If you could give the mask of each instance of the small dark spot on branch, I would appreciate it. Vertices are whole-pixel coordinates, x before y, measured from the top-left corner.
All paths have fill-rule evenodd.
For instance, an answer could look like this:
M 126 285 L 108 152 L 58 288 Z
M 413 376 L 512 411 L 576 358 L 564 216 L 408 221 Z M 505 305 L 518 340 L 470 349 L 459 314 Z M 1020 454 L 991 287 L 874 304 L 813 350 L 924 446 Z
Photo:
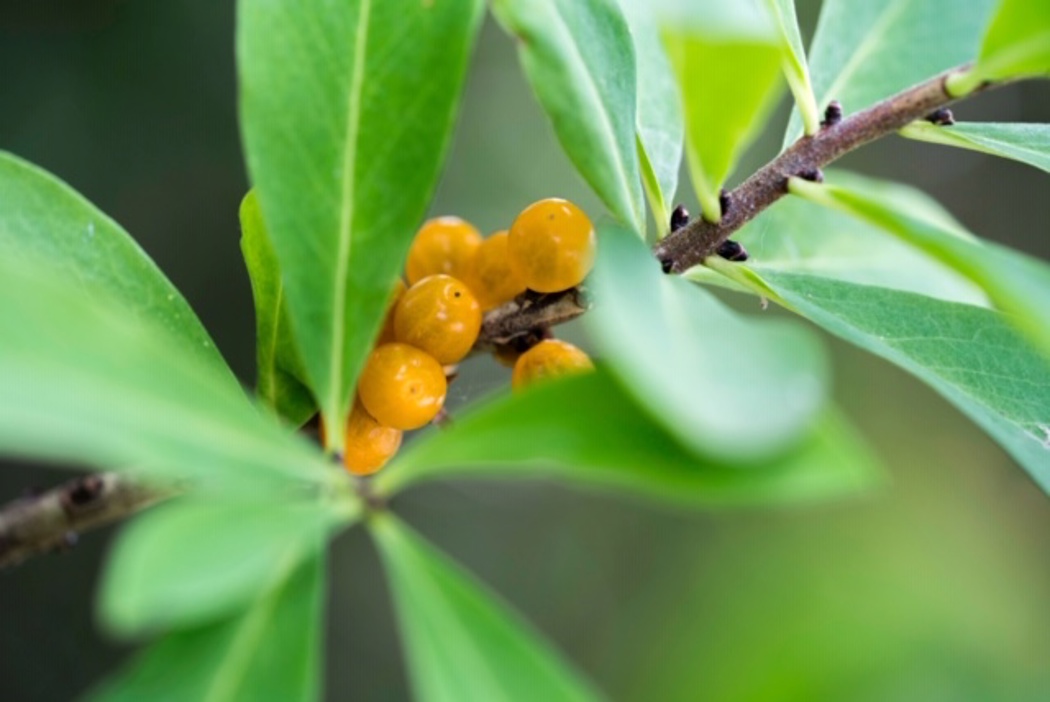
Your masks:
M 67 512 L 76 508 L 82 508 L 97 500 L 104 488 L 103 479 L 97 475 L 88 475 L 80 479 L 64 494 L 62 499 L 63 507 Z
M 731 205 L 731 200 L 730 193 L 725 188 L 721 188 L 719 196 L 719 204 L 722 216 L 725 216 L 728 212 Z
M 821 124 L 821 128 L 828 128 L 836 125 L 842 120 L 843 114 L 843 109 L 841 103 L 837 100 L 832 100 L 827 106 L 824 113 L 824 118 Z
M 817 168 L 808 168 L 800 171 L 797 176 L 805 180 L 812 182 L 820 183 L 824 182 L 824 175 L 821 169 Z
M 735 262 L 742 262 L 748 260 L 749 256 L 745 248 L 738 242 L 731 240 L 727 240 L 720 244 L 716 252 L 718 256 L 724 259 Z
M 688 210 L 683 205 L 679 204 L 673 210 L 670 217 L 670 232 L 673 233 L 688 224 L 690 218 Z
M 669 259 L 661 259 L 660 263 L 663 273 L 668 274 L 672 273 L 674 264 L 673 260 Z
M 932 112 L 925 117 L 925 120 L 937 126 L 950 126 L 955 124 L 954 116 L 951 110 L 947 108 L 941 108 Z

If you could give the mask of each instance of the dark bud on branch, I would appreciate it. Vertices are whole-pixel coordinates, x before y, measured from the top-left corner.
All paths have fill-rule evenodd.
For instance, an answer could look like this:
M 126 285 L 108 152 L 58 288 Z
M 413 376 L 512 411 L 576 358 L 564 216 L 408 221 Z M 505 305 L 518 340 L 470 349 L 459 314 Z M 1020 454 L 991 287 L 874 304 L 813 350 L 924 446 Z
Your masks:
M 941 108 L 936 110 L 925 117 L 926 121 L 938 126 L 950 126 L 955 124 L 954 116 L 951 110 L 947 108 Z
M 719 196 L 719 204 L 722 216 L 725 216 L 728 212 L 730 208 L 731 202 L 730 194 L 723 188 L 721 188 Z
M 668 274 L 672 273 L 674 264 L 672 259 L 661 259 L 660 263 L 663 273 Z
M 810 182 L 823 183 L 824 181 L 824 175 L 821 169 L 817 168 L 810 168 L 801 171 L 796 175 L 799 177 Z
M 690 221 L 689 212 L 683 205 L 679 204 L 673 210 L 670 217 L 670 232 L 673 233 L 685 226 Z
M 824 119 L 821 123 L 821 127 L 826 128 L 832 127 L 838 124 L 843 119 L 843 109 L 841 103 L 837 100 L 832 100 L 826 107 L 824 115 Z
M 745 248 L 737 242 L 732 240 L 727 240 L 720 244 L 716 252 L 718 256 L 724 259 L 735 262 L 742 262 L 748 260 L 749 256 Z

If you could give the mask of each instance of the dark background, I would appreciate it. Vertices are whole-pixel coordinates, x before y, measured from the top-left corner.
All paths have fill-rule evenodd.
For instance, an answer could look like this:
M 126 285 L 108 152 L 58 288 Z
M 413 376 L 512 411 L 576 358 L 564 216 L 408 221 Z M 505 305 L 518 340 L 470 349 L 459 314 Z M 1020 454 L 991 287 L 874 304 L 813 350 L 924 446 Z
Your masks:
M 893 478 L 884 489 L 861 498 L 794 508 L 705 514 L 676 513 L 642 502 L 578 494 L 545 484 L 443 484 L 418 488 L 398 499 L 397 510 L 521 609 L 615 700 L 1034 700 L 1050 698 L 1050 503 L 1002 451 L 934 393 L 882 362 L 832 340 L 838 397 L 885 460 Z M 239 255 L 237 207 L 246 185 L 237 128 L 232 2 L 155 0 L 41 2 L 0 0 L 0 146 L 42 166 L 68 182 L 130 231 L 189 300 L 244 383 L 252 380 L 254 324 L 249 284 Z M 517 211 L 537 197 L 565 195 L 595 213 L 601 209 L 564 158 L 517 68 L 512 45 L 490 22 L 481 34 L 456 139 L 433 211 L 459 214 L 488 231 L 506 226 Z M 95 583 L 111 531 L 86 536 L 74 550 L 0 573 L 0 700 L 68 700 L 117 665 L 126 651 L 98 635 L 91 616 Z M 843 165 L 918 185 L 944 202 L 973 232 L 1049 259 L 1047 175 L 1025 166 L 970 153 L 890 138 L 845 159 Z M 375 552 L 359 528 L 334 542 L 328 623 L 327 699 L 402 700 L 407 698 L 402 658 Z M 1050 122 L 1050 90 L 1031 82 L 987 94 L 955 110 L 959 118 Z M 69 476 L 52 467 L 0 464 L 0 501 Z M 459 401 L 476 394 L 497 372 L 489 360 L 478 359 L 455 390 Z M 774 153 L 787 112 L 785 104 L 766 139 L 754 148 L 740 172 L 748 172 Z M 807 33 L 816 19 L 814 2 L 800 9 Z

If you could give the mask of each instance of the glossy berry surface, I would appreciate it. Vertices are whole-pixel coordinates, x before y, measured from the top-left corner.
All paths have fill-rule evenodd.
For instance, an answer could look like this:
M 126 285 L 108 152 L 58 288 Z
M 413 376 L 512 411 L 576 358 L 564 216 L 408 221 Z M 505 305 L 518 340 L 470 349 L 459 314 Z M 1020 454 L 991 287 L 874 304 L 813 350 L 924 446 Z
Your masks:
M 403 343 L 389 343 L 377 347 L 370 356 L 360 377 L 358 391 L 361 402 L 368 413 L 383 425 L 403 430 L 415 429 L 423 426 L 433 419 L 442 408 L 447 390 L 447 382 L 441 364 L 426 352 Z
M 370 415 L 358 400 L 354 405 L 346 425 L 343 461 L 345 467 L 352 474 L 363 476 L 373 474 L 385 465 L 397 452 L 401 444 L 403 431 L 383 425 Z
M 508 245 L 509 235 L 507 231 L 501 231 L 485 239 L 475 254 L 466 282 L 476 297 L 483 311 L 487 311 L 513 299 L 526 290 L 526 285 L 510 262 Z
M 419 348 L 432 356 L 443 365 L 456 363 L 469 353 L 479 334 L 482 319 L 480 306 L 469 288 L 458 279 L 445 275 L 434 275 L 423 279 L 411 287 L 402 297 L 394 313 L 394 333 L 396 341 Z
M 512 387 L 517 390 L 542 380 L 593 370 L 593 364 L 587 354 L 572 344 L 557 339 L 548 339 L 541 342 L 520 356 L 514 366 L 512 377 Z
M 409 250 L 406 265 L 406 277 L 410 286 L 430 275 L 439 274 L 451 275 L 462 280 L 468 273 L 471 261 L 482 241 L 480 233 L 469 223 L 457 217 L 445 216 L 429 220 L 422 226 Z
M 534 203 L 521 212 L 509 230 L 508 248 L 511 265 L 528 289 L 543 293 L 557 292 L 571 288 L 581 283 L 594 264 L 596 238 L 592 223 L 585 213 L 572 203 L 562 199 L 552 198 Z

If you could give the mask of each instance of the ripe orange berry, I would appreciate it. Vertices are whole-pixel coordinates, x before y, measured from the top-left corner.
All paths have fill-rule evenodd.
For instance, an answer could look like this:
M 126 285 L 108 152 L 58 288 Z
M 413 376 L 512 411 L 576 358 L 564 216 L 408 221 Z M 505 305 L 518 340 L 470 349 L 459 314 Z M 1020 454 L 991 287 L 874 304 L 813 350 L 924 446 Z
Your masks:
M 442 408 L 447 390 L 447 381 L 440 363 L 430 355 L 414 347 L 401 343 L 389 343 L 377 347 L 370 356 L 360 377 L 358 391 L 361 402 L 368 413 L 383 425 L 403 430 L 415 429 L 423 426 L 433 419 Z
M 395 341 L 394 328 L 394 313 L 398 303 L 406 291 L 407 288 L 404 282 L 398 278 L 393 292 L 388 305 L 383 325 L 376 342 L 377 346 L 385 343 L 389 343 Z
M 508 248 L 511 265 L 528 288 L 541 293 L 557 292 L 571 288 L 582 282 L 593 265 L 596 246 L 596 238 L 592 224 L 587 215 L 574 204 L 563 199 L 551 198 L 533 203 L 520 213 L 512 225 L 509 233 Z
M 481 312 L 479 304 L 467 286 L 453 277 L 439 274 L 427 277 L 413 285 L 402 297 L 394 313 L 394 333 L 396 341 L 414 346 L 433 356 L 439 363 L 446 365 L 458 362 L 469 352 L 477 339 L 481 324 Z
M 366 411 L 359 401 L 355 401 L 354 405 L 346 425 L 343 461 L 345 467 L 351 474 L 363 476 L 373 474 L 385 465 L 397 452 L 401 444 L 403 431 L 382 425 Z
M 585 352 L 569 343 L 554 339 L 549 339 L 541 342 L 520 356 L 514 366 L 512 377 L 512 388 L 517 390 L 538 381 L 593 370 L 593 364 Z
M 420 229 L 408 253 L 406 264 L 406 275 L 410 286 L 414 284 L 425 277 L 435 274 L 446 274 L 462 279 L 467 275 L 470 263 L 482 240 L 480 233 L 469 223 L 457 217 L 445 216 L 429 220 Z
M 507 231 L 500 231 L 484 240 L 475 253 L 466 282 L 470 287 L 484 311 L 494 308 L 512 299 L 525 290 L 526 286 L 516 271 L 512 267 L 509 260 Z

